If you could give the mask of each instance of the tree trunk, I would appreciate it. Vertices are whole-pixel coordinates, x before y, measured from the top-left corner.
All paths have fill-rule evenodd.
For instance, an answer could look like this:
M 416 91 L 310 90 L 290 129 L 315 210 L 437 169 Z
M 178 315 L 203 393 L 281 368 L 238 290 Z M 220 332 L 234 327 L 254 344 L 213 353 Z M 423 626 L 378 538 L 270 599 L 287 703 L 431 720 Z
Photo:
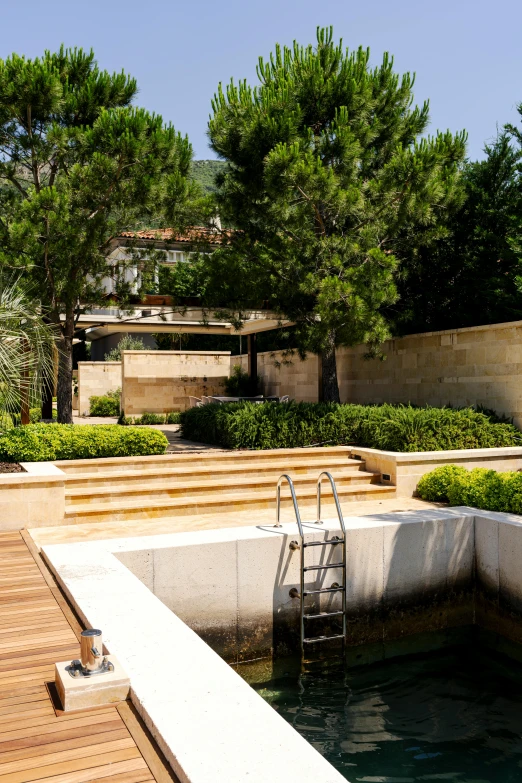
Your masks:
M 326 402 L 340 402 L 339 389 L 337 375 L 335 344 L 335 331 L 330 331 L 327 338 L 327 343 L 321 354 L 322 380 L 322 399 Z
M 62 338 L 58 341 L 59 357 L 57 397 L 58 422 L 65 424 L 72 424 L 72 377 L 73 355 L 74 315 L 73 311 L 67 310 L 65 321 L 62 326 Z

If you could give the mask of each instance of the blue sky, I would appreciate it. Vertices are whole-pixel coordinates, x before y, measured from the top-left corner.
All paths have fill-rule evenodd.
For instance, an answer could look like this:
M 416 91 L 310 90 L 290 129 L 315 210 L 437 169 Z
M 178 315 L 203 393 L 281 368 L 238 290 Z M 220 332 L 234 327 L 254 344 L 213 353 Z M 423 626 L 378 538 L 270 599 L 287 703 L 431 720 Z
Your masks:
M 491 140 L 506 121 L 518 122 L 516 105 L 522 102 L 522 2 L 518 0 L 436 0 L 358 0 L 222 0 L 218 2 L 206 0 L 83 0 L 27 0 L 23 3 L 3 0 L 0 45 L 1 59 L 14 51 L 31 58 L 60 45 L 93 47 L 100 65 L 110 71 L 123 69 L 136 77 L 140 88 L 138 103 L 161 114 L 192 140 L 196 158 L 214 157 L 207 145 L 206 128 L 211 99 L 219 81 L 228 82 L 231 76 L 255 81 L 255 66 L 259 55 L 268 55 L 275 43 L 290 44 L 294 38 L 304 44 L 314 41 L 316 25 L 334 25 L 334 34 L 350 47 L 370 46 L 373 63 L 378 64 L 385 49 L 394 55 L 397 71 L 416 71 L 415 97 L 418 102 L 430 98 L 431 131 L 468 129 L 470 158 L 481 158 L 484 141 Z

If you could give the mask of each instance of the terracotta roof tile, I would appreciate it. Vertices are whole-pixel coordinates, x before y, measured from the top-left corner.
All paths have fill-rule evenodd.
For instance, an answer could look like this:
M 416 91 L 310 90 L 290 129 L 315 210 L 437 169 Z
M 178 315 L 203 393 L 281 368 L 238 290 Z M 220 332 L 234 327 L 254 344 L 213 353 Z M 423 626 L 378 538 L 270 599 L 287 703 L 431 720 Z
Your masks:
M 214 244 L 220 244 L 225 236 L 230 236 L 232 232 L 227 230 L 221 231 L 200 226 L 188 228 L 184 233 L 177 233 L 170 229 L 148 229 L 137 231 L 125 231 L 118 234 L 117 237 L 163 241 L 167 241 L 192 243 L 200 241 L 209 241 Z

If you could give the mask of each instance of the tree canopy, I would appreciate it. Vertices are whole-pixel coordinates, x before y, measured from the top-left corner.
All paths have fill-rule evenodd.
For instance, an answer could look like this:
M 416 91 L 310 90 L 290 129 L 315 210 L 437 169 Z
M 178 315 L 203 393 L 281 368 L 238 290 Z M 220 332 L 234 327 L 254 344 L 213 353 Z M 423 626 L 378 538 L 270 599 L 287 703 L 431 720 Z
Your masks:
M 72 342 L 78 314 L 103 301 L 106 294 L 102 282 L 107 273 L 107 242 L 122 229 L 133 229 L 144 214 L 163 212 L 172 225 L 183 224 L 194 185 L 189 176 L 192 152 L 189 142 L 159 117 L 131 104 L 137 93 L 136 81 L 125 73 L 113 74 L 100 70 L 92 52 L 63 48 L 31 60 L 15 54 L 0 62 L 0 237 L 2 266 L 21 270 L 24 279 L 33 281 L 51 320 L 60 330 L 60 363 L 58 389 L 58 418 L 62 423 L 71 421 Z
M 444 232 L 438 228 L 442 213 L 460 201 L 459 168 L 465 156 L 465 133 L 424 136 L 429 121 L 428 104 L 413 106 L 413 75 L 394 73 L 392 57 L 385 53 L 381 65 L 371 68 L 369 50 L 361 49 L 351 52 L 333 40 L 332 29 L 318 29 L 316 46 L 277 47 L 267 62 L 260 58 L 257 69 L 259 83 L 253 88 L 244 81 L 217 90 L 208 132 L 213 149 L 228 165 L 218 179 L 217 203 L 220 216 L 237 229 L 228 242 L 205 261 L 207 276 L 205 287 L 207 301 L 239 309 L 264 302 L 286 318 L 296 323 L 301 345 L 322 354 L 323 397 L 334 401 L 339 399 L 334 346 L 366 342 L 373 349 L 390 334 L 383 308 L 397 300 L 395 274 L 405 246 L 430 241 Z
M 405 253 L 401 260 L 399 279 L 400 300 L 388 311 L 397 332 L 419 332 L 471 326 L 522 319 L 522 146 L 518 137 L 509 129 L 504 129 L 485 149 L 486 156 L 482 161 L 468 162 L 463 166 L 462 181 L 465 199 L 460 206 L 447 215 L 447 236 L 428 246 Z

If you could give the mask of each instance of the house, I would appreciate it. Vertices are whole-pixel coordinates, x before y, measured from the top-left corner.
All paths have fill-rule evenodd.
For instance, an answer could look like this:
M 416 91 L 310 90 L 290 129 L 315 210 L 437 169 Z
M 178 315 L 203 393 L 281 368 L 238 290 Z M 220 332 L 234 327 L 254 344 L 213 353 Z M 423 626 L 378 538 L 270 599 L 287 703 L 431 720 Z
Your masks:
M 234 323 L 208 317 L 197 301 L 188 302 L 181 308 L 174 309 L 172 298 L 162 292 L 138 296 L 140 285 L 140 254 L 144 257 L 152 250 L 160 250 L 163 254 L 160 263 L 167 266 L 187 262 L 195 252 L 211 252 L 230 236 L 230 232 L 217 225 L 212 228 L 194 226 L 178 234 L 171 229 L 153 229 L 123 232 L 110 241 L 107 255 L 109 274 L 102 280 L 107 297 L 107 306 L 95 307 L 78 317 L 77 328 L 91 344 L 91 361 L 103 361 L 107 353 L 116 346 L 125 334 L 139 335 L 146 348 L 157 348 L 152 335 L 159 332 L 168 333 L 199 333 L 206 334 L 239 335 Z M 259 332 L 278 328 L 283 324 L 277 316 L 265 310 L 254 310 L 245 315 L 241 334 L 248 337 L 248 354 L 255 356 L 255 335 Z M 127 285 L 132 305 L 119 308 L 117 301 L 117 281 L 123 279 Z

